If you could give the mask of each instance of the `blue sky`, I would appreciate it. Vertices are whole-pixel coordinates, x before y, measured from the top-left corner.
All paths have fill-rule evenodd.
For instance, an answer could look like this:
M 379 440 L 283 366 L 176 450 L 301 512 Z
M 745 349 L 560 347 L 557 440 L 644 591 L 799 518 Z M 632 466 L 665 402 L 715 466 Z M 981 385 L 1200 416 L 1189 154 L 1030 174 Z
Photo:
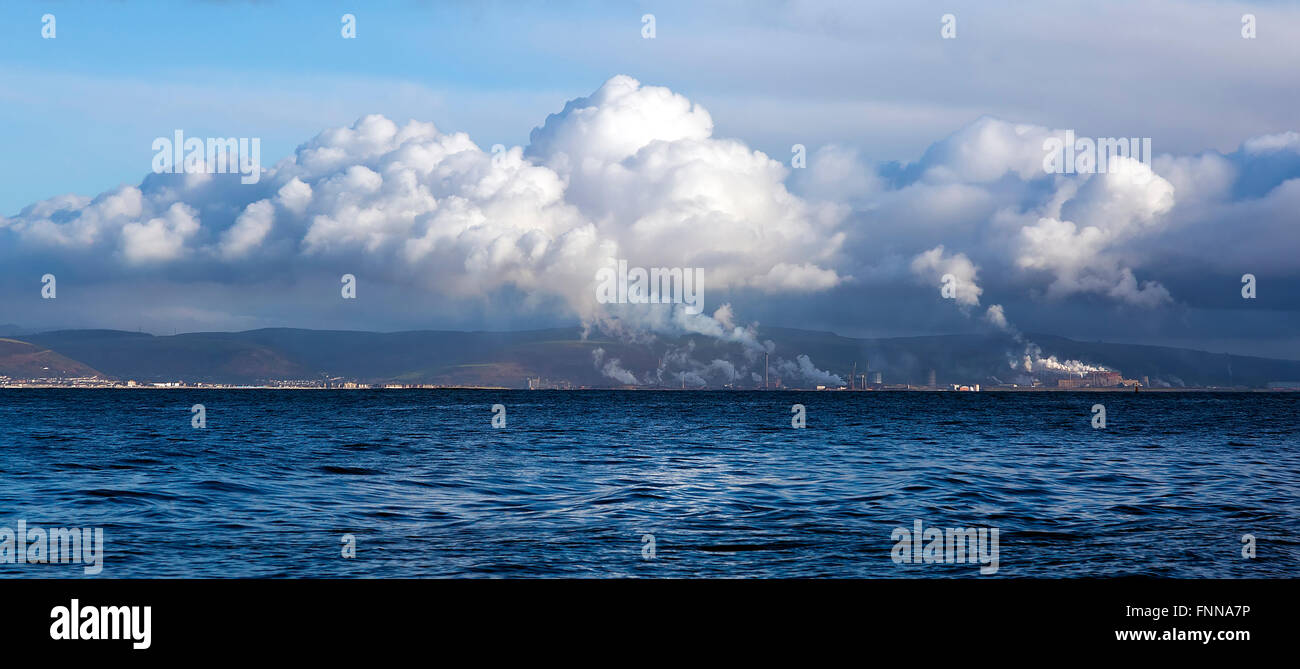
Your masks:
M 322 127 L 347 124 L 367 112 L 439 120 L 439 111 L 490 141 L 523 143 L 531 126 L 504 124 L 505 119 L 461 117 L 445 108 L 460 89 L 486 93 L 547 92 L 554 101 L 604 79 L 604 73 L 575 63 L 560 74 L 522 57 L 512 24 L 530 19 L 514 10 L 480 9 L 472 3 L 378 3 L 359 12 L 352 4 L 324 2 L 212 3 L 17 3 L 7 3 L 0 29 L 0 57 L 5 104 L 0 105 L 0 122 L 5 126 L 10 150 L 28 159 L 4 161 L 0 177 L 7 185 L 0 200 L 0 212 L 11 214 L 34 200 L 65 192 L 97 193 L 120 182 L 137 181 L 152 154 L 150 142 L 174 127 L 192 128 L 195 135 L 262 136 L 265 155 L 281 157 Z M 340 39 L 341 14 L 360 12 L 357 40 Z M 57 38 L 40 39 L 41 16 L 49 10 L 56 16 Z M 276 93 L 278 109 L 265 109 L 256 96 Z M 549 108 L 534 106 L 530 119 L 540 119 Z M 582 13 L 601 11 L 599 2 L 582 7 Z
M 383 2 L 375 3 L 297 2 L 12 2 L 0 11 L 0 121 L 9 150 L 25 157 L 0 164 L 0 215 L 11 215 L 34 200 L 65 192 L 93 193 L 141 177 L 152 139 L 182 125 L 197 134 L 260 135 L 265 156 L 282 157 L 313 133 L 373 113 L 431 120 L 448 129 L 468 131 L 480 144 L 524 144 L 530 129 L 566 100 L 586 93 L 617 72 L 675 89 L 714 111 L 719 132 L 771 152 L 790 143 L 853 142 L 879 160 L 914 161 L 929 144 L 982 114 L 1058 127 L 1081 126 L 1099 136 L 1131 131 L 1158 136 L 1157 151 L 1229 150 L 1248 136 L 1283 131 L 1300 94 L 1257 67 L 1220 75 L 1245 48 L 1266 52 L 1276 68 L 1297 56 L 1296 46 L 1270 18 L 1296 20 L 1290 3 L 1145 3 L 1149 8 L 1072 17 L 1065 11 L 1020 12 L 981 2 L 856 3 L 852 2 Z M 1256 12 L 1263 24 L 1255 43 L 1223 41 L 1212 55 L 1201 41 L 1206 34 L 1234 35 L 1242 11 Z M 964 53 L 933 39 L 941 14 L 958 12 Z M 358 16 L 358 39 L 340 39 L 340 17 L 346 12 Z M 40 17 L 48 11 L 57 16 L 57 39 L 41 40 Z M 640 40 L 641 15 L 656 15 L 657 39 Z M 1114 92 L 1101 98 L 1088 91 L 1103 86 Z M 1069 55 L 1091 45 L 1085 59 Z
M 999 303 L 1019 328 L 1069 335 L 1285 355 L 1300 344 L 1300 239 L 1289 216 L 1300 184 L 1300 150 L 1291 148 L 1300 106 L 1300 7 L 1282 2 L 897 2 L 821 0 L 682 2 L 228 2 L 15 2 L 0 7 L 0 184 L 0 259 L 24 272 L 67 265 L 66 274 L 96 267 L 105 290 L 79 309 L 56 310 L 0 295 L 1 320 L 32 327 L 77 326 L 234 329 L 275 325 L 348 327 L 353 322 L 297 293 L 300 309 L 252 300 L 228 290 L 231 278 L 249 273 L 240 262 L 214 260 L 237 216 L 260 197 L 276 203 L 264 258 L 299 268 L 276 287 L 292 293 L 343 261 L 389 269 L 411 241 L 429 225 L 423 214 L 388 220 L 350 257 L 346 233 L 325 251 L 312 246 L 327 230 L 311 217 L 341 214 L 317 202 L 303 215 L 273 199 L 289 172 L 230 198 L 185 200 L 197 222 L 166 217 L 168 179 L 149 179 L 153 140 L 181 127 L 189 137 L 259 137 L 266 169 L 331 128 L 346 128 L 367 115 L 433 122 L 442 133 L 463 132 L 484 152 L 496 143 L 527 148 L 526 159 L 548 167 L 569 187 L 564 200 L 623 249 L 644 241 L 633 225 L 681 208 L 638 212 L 602 199 L 558 156 L 530 146 L 530 134 L 572 100 L 593 95 L 617 74 L 670 91 L 709 113 L 708 140 L 734 140 L 786 167 L 772 188 L 793 192 L 798 211 L 762 211 L 775 233 L 812 221 L 801 256 L 737 247 L 732 255 L 750 254 L 752 277 L 719 267 L 728 282 L 711 294 L 734 304 L 741 319 L 875 336 L 979 330 L 983 308 Z M 1014 128 L 1070 129 L 1082 136 L 1150 137 L 1156 154 L 1155 172 L 1172 186 L 1171 205 L 1158 192 L 1118 195 L 1023 173 L 1024 143 Z M 423 309 L 367 312 L 365 329 L 523 327 L 571 323 L 579 316 L 559 290 L 507 281 L 482 295 L 449 297 L 394 274 L 380 278 L 387 299 L 421 301 Z M 147 202 L 139 219 L 95 219 L 94 256 L 79 257 L 42 236 L 84 216 L 84 202 L 43 205 L 55 214 L 19 215 L 26 207 L 66 193 L 92 198 L 138 188 Z M 968 261 L 984 292 L 976 312 L 920 301 L 933 290 L 910 269 L 919 254 L 942 245 L 941 265 Z M 178 255 L 159 264 L 133 263 L 129 245 L 144 234 Z M 1064 233 L 1050 221 L 1068 214 L 1071 226 L 1100 228 L 1107 245 L 1092 249 L 1084 236 L 1042 239 Z M 1236 293 L 1246 271 L 1266 277 L 1258 302 L 1242 303 Z M 301 175 L 316 189 L 333 179 L 365 185 L 342 168 Z M 788 169 L 792 144 L 804 144 L 812 157 L 808 171 Z M 561 114 L 548 131 L 571 140 L 581 119 Z M 638 250 L 669 261 L 719 257 L 700 253 L 675 258 L 670 246 Z M 691 177 L 758 173 L 733 162 Z M 957 16 L 957 39 L 940 39 L 941 16 Z M 344 13 L 357 16 L 357 40 L 339 36 Z M 57 38 L 41 39 L 41 15 L 56 15 Z M 388 158 L 357 156 L 353 162 L 379 174 Z M 643 192 L 664 187 L 664 175 L 644 172 Z M 1255 16 L 1258 35 L 1241 38 L 1242 15 Z M 655 16 L 656 38 L 643 40 L 641 16 Z M 116 282 L 130 286 L 134 301 L 114 302 Z M 788 294 L 770 287 L 802 282 L 810 293 Z M 574 156 L 610 139 L 589 135 Z M 185 301 L 193 291 L 207 292 L 203 309 Z M 749 182 L 744 198 L 771 194 Z M 392 202 L 370 209 L 393 214 Z

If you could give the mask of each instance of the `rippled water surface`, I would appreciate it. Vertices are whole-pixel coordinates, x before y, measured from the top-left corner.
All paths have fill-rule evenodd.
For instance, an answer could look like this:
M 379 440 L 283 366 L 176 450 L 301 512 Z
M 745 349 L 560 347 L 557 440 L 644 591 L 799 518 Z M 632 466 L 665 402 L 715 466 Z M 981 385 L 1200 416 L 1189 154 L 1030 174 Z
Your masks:
M 0 526 L 104 527 L 104 577 L 389 577 L 408 576 L 605 577 L 978 577 L 976 565 L 894 564 L 890 531 L 897 527 L 992 527 L 1000 530 L 1000 576 L 1290 577 L 1300 575 L 1300 394 L 913 393 L 141 390 L 0 390 Z M 0 576 L 73 577 L 83 573 L 74 565 L 0 565 Z M 791 429 L 791 404 L 807 406 L 807 430 Z M 1108 426 L 1098 431 L 1090 423 L 1093 403 L 1105 404 Z M 190 406 L 206 405 L 207 429 L 192 429 Z M 507 428 L 493 430 L 491 406 L 507 406 Z M 339 556 L 343 534 L 357 538 L 357 558 Z M 1243 534 L 1256 536 L 1257 558 L 1241 557 Z M 643 559 L 645 534 L 654 535 L 655 559 Z

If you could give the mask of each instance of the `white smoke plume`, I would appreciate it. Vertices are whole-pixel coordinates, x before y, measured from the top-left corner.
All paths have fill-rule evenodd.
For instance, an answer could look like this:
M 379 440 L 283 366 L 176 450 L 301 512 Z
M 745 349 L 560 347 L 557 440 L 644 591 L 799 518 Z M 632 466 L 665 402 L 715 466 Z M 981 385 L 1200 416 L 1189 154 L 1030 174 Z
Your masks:
M 959 253 L 946 256 L 943 244 L 916 255 L 910 266 L 913 273 L 924 281 L 940 284 L 946 276 L 954 280 L 954 301 L 963 309 L 979 305 L 982 290 L 977 282 L 978 269 L 965 254 Z
M 1022 370 L 1027 373 L 1044 372 L 1080 377 L 1092 372 L 1113 371 L 1106 367 L 1091 365 L 1075 360 L 1060 361 L 1054 356 L 1043 357 L 1040 347 L 1032 342 L 1026 342 L 1025 349 L 1018 366 L 1016 360 L 1011 362 L 1011 368 Z
M 1023 344 L 1023 351 L 1018 358 L 1009 356 L 1010 367 L 1028 373 L 1041 372 L 1056 373 L 1074 376 L 1082 376 L 1090 372 L 1110 371 L 1107 367 L 1090 365 L 1077 360 L 1058 360 L 1056 356 L 1043 356 L 1041 348 L 1033 342 L 1026 339 L 1007 318 L 1003 306 L 999 304 L 992 304 L 985 310 L 983 320 L 1008 335 L 1018 344 Z M 979 305 L 979 297 L 983 292 L 975 280 L 979 269 L 963 254 L 959 253 L 949 256 L 945 254 L 943 246 L 938 246 L 917 256 L 911 263 L 912 270 L 919 276 L 931 276 L 938 272 L 954 275 L 957 279 L 957 292 L 954 301 L 963 312 L 968 314 L 971 307 Z
M 605 376 L 626 385 L 637 385 L 638 382 L 634 374 L 622 367 L 620 360 L 616 358 L 605 360 L 605 352 L 603 348 L 597 348 L 592 351 L 593 361 L 596 368 Z
M 782 359 L 776 362 L 774 366 L 786 385 L 790 385 L 788 380 L 793 379 L 808 385 L 818 385 L 837 386 L 845 383 L 842 377 L 819 369 L 813 364 L 807 355 L 798 355 L 794 361 Z
M 1005 315 L 1003 307 L 998 304 L 994 304 L 987 309 L 984 317 L 986 321 L 998 329 L 1005 331 L 1011 331 L 1012 327 Z

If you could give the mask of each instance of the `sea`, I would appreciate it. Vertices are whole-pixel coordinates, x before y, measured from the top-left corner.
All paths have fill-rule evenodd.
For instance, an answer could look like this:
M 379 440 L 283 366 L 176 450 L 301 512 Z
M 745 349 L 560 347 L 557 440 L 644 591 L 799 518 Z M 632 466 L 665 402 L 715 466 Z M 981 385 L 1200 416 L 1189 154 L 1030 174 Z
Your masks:
M 1300 393 L 941 392 L 0 389 L 0 528 L 101 528 L 103 533 L 102 571 L 89 576 L 79 564 L 34 564 L 7 559 L 0 544 L 0 576 L 46 578 L 262 577 L 271 578 L 1056 578 L 1060 577 L 1285 578 L 1300 575 Z M 921 542 L 907 537 L 916 531 L 996 530 L 997 568 L 938 549 L 926 560 Z

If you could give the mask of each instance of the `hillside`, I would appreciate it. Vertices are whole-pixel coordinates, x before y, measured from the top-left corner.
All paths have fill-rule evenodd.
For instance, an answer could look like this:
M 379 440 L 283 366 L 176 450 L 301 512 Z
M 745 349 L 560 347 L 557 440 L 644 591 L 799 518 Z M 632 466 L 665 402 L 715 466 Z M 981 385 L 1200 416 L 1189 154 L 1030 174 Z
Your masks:
M 101 377 L 106 376 L 95 369 L 53 351 L 25 342 L 12 339 L 0 339 L 0 375 L 12 378 L 54 378 Z
M 732 382 L 721 364 L 706 372 L 700 368 L 721 359 L 762 373 L 762 355 L 748 359 L 740 346 L 695 335 L 634 345 L 595 336 L 583 341 L 577 327 L 514 332 L 413 331 L 390 333 L 285 329 L 183 334 L 168 336 L 105 330 L 56 331 L 10 340 L 7 366 L 0 366 L 0 375 L 21 376 L 46 367 L 148 382 L 174 381 L 254 384 L 268 380 L 317 380 L 326 377 L 377 383 L 524 386 L 526 376 L 590 386 L 622 385 L 595 364 L 597 356 L 635 374 L 641 384 L 667 359 L 662 385 L 677 387 L 682 381 L 672 359 L 688 354 L 710 386 Z M 1023 355 L 1023 344 L 992 336 L 964 335 L 855 340 L 830 333 L 765 327 L 760 338 L 775 343 L 773 361 L 807 355 L 814 366 L 845 378 L 856 362 L 858 372 L 881 371 L 887 384 L 925 384 L 932 368 L 939 384 L 1024 382 L 1023 373 L 1010 366 Z M 1300 362 L 1217 354 L 1174 348 L 1081 342 L 1045 335 L 1031 335 L 1045 353 L 1118 370 L 1128 378 L 1149 377 L 1154 386 L 1263 386 L 1271 381 L 1300 379 Z M 752 376 L 737 375 L 741 386 L 753 385 Z M 786 385 L 812 385 L 787 375 Z

